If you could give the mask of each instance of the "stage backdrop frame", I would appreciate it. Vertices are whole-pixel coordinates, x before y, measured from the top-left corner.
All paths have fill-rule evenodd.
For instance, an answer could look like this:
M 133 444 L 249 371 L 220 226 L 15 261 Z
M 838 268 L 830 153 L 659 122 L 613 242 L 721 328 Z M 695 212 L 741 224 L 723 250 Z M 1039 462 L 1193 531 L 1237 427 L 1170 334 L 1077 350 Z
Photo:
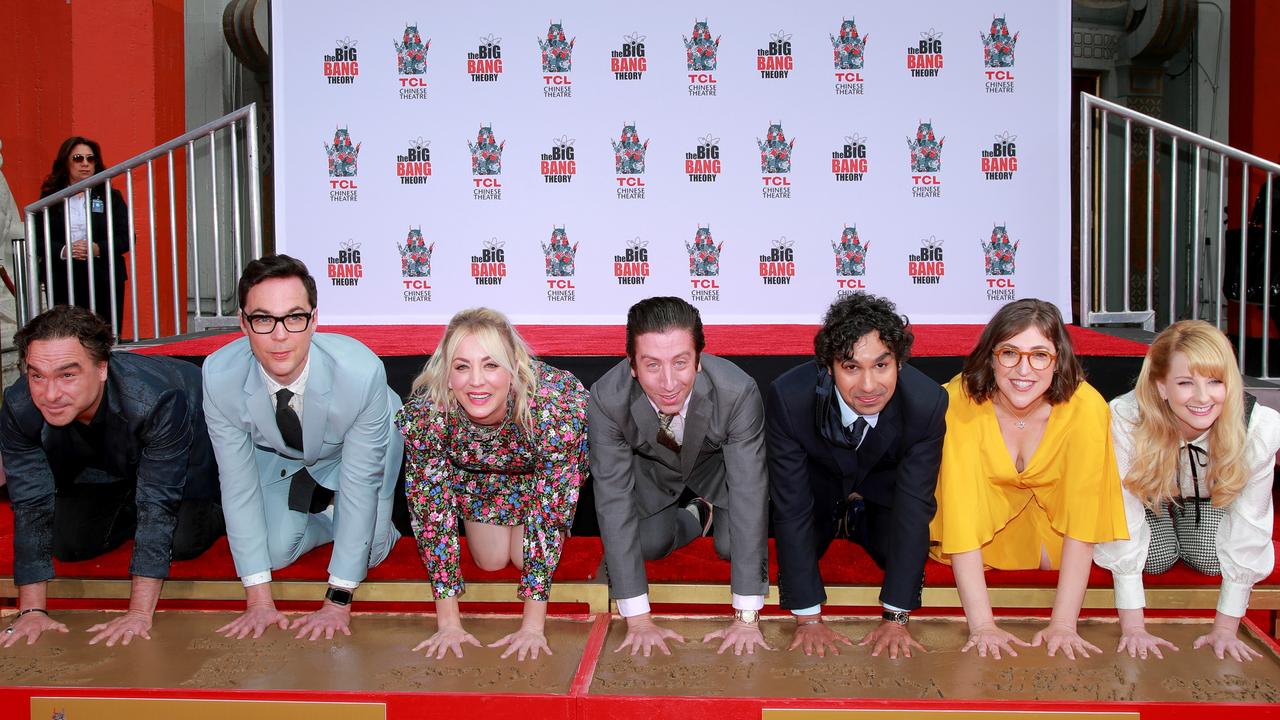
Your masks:
M 276 250 L 304 259 L 320 284 L 320 316 L 326 324 L 437 324 L 462 308 L 486 304 L 528 324 L 620 324 L 629 306 L 642 297 L 673 294 L 694 301 L 709 324 L 815 323 L 833 296 L 861 289 L 891 297 L 915 323 L 980 323 L 1011 298 L 1049 299 L 1070 318 L 1069 114 L 1070 0 L 1027 3 L 927 0 L 910 3 L 709 1 L 631 5 L 565 0 L 552 11 L 527 3 L 434 4 L 398 0 L 355 6 L 335 0 L 281 0 L 272 4 Z

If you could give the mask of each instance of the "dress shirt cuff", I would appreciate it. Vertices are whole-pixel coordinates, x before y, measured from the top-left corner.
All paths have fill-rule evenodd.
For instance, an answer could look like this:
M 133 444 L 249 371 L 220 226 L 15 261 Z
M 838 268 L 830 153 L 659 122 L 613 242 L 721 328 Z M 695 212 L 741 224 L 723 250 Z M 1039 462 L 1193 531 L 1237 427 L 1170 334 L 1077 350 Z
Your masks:
M 68 246 L 64 245 L 60 253 L 60 257 L 59 259 L 63 260 L 67 260 Z
M 806 616 L 819 615 L 821 612 L 821 603 L 813 606 L 805 608 L 791 610 L 792 614 L 796 616 Z
M 350 590 L 354 590 L 358 588 L 360 583 L 355 581 L 346 580 L 331 574 L 329 577 L 328 584 L 333 587 Z
M 1228 581 L 1224 579 L 1221 586 L 1217 608 L 1217 612 L 1227 616 L 1239 618 L 1243 617 L 1246 613 L 1251 592 L 1252 584 Z
M 764 607 L 764 595 L 741 595 L 734 593 L 732 595 L 732 605 L 735 610 L 758 611 Z
M 638 596 L 630 598 L 621 598 L 617 600 L 618 610 L 622 617 L 627 618 L 648 613 L 650 612 L 650 606 L 647 593 Z
M 1142 574 L 1127 574 L 1113 573 L 1113 582 L 1115 598 L 1115 608 L 1120 609 L 1141 609 L 1145 607 L 1145 597 Z
M 253 586 L 273 581 L 272 580 L 272 575 L 269 570 L 248 575 L 241 578 L 243 586 L 247 588 Z
M 892 612 L 910 612 L 909 610 L 902 608 L 886 603 L 882 603 L 882 607 L 886 610 Z

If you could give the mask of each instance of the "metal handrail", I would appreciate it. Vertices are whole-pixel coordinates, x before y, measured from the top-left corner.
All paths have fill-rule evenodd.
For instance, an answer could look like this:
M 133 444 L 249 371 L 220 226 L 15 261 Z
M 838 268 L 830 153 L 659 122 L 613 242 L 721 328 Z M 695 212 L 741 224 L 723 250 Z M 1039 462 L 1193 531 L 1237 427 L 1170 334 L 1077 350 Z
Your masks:
M 1209 154 L 1217 153 L 1217 227 L 1212 270 L 1216 278 L 1213 291 L 1213 323 L 1223 330 L 1223 308 L 1227 299 L 1223 291 L 1228 159 L 1241 164 L 1239 275 L 1240 292 L 1236 339 L 1237 361 L 1242 371 L 1246 368 L 1247 304 L 1248 206 L 1249 172 L 1254 167 L 1265 174 L 1262 325 L 1260 377 L 1269 377 L 1272 185 L 1280 170 L 1279 164 L 1104 99 L 1081 92 L 1080 107 L 1080 324 L 1137 323 L 1154 332 L 1158 305 L 1152 289 L 1156 278 L 1153 250 L 1161 240 L 1155 237 L 1155 159 L 1157 152 L 1157 133 L 1168 137 L 1169 152 L 1168 269 L 1167 291 L 1169 323 L 1179 319 L 1179 253 L 1191 248 L 1190 266 L 1180 271 L 1189 275 L 1190 318 L 1200 318 L 1201 241 L 1208 242 L 1213 238 L 1201 237 L 1201 214 L 1208 211 L 1202 188 L 1202 168 L 1208 160 L 1210 177 L 1215 170 Z M 1112 117 L 1123 121 L 1124 162 L 1122 228 L 1123 310 L 1108 311 L 1107 264 L 1112 261 L 1109 245 L 1108 136 Z M 1133 309 L 1130 288 L 1132 180 L 1133 125 L 1147 129 L 1146 250 L 1146 307 Z M 1189 242 L 1180 244 L 1179 228 L 1179 170 L 1180 149 L 1193 165 L 1191 187 L 1186 193 L 1191 203 Z M 1098 168 L 1094 165 L 1094 132 L 1099 134 Z M 1093 205 L 1095 181 L 1098 189 L 1098 212 L 1095 218 Z M 1094 304 L 1093 276 L 1097 270 L 1097 308 Z M 1095 237 L 1099 257 L 1094 257 Z
M 194 183 L 195 141 L 207 137 L 213 147 L 217 131 L 230 128 L 233 136 L 242 121 L 246 130 L 245 159 L 248 172 L 249 244 L 253 258 L 263 255 L 261 191 L 258 168 L 257 103 L 251 103 L 65 188 L 25 206 L 26 230 L 25 251 L 15 264 L 25 264 L 19 282 L 23 302 L 19 304 L 19 324 L 25 324 L 41 308 L 36 233 L 36 213 L 42 213 L 46 257 L 45 280 L 51 286 L 54 261 L 51 257 L 48 208 L 63 204 L 65 218 L 69 198 L 83 194 L 88 214 L 91 189 L 106 187 L 107 252 L 98 262 L 112 262 L 115 246 L 114 228 L 111 222 L 111 179 L 124 175 L 129 199 L 133 199 L 132 169 L 147 167 L 149 233 L 151 244 L 151 278 L 154 309 L 154 337 L 160 336 L 160 314 L 155 256 L 156 225 L 154 216 L 155 202 L 152 162 L 163 157 L 168 159 L 169 235 L 176 262 L 173 269 L 175 329 L 181 324 L 178 313 L 177 227 L 173 163 L 173 151 L 186 147 L 189 182 Z M 139 337 L 137 324 L 136 267 L 133 263 L 130 275 L 133 279 L 134 339 Z M 87 256 L 90 306 L 94 305 L 93 252 Z M 195 242 L 195 202 L 190 207 L 188 234 Z M 131 201 L 128 205 L 129 237 L 134 237 L 135 208 Z M 69 298 L 74 302 L 71 261 L 68 257 L 66 264 Z M 112 274 L 112 324 L 115 331 L 115 279 Z M 212 202 L 210 208 L 216 229 L 219 208 Z M 200 249 L 194 248 L 198 288 Z M 230 198 L 235 206 L 235 218 L 239 220 L 239 195 Z M 70 247 L 70 218 L 63 223 Z M 92 244 L 92 222 L 86 222 L 89 240 Z M 192 201 L 195 197 L 193 183 L 186 194 Z M 234 234 L 239 241 L 241 230 L 237 227 Z M 233 187 L 238 187 L 239 177 L 233 179 Z M 210 181 L 217 183 L 216 169 Z M 215 258 L 218 252 L 215 233 Z M 220 304 L 216 314 L 222 316 Z M 196 316 L 200 316 L 198 302 Z

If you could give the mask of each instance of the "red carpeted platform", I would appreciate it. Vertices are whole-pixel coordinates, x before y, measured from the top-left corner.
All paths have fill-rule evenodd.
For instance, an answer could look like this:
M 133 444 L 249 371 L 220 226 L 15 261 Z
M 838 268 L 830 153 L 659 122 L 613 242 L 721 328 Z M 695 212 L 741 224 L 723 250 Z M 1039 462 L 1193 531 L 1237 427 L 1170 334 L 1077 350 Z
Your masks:
M 706 327 L 707 353 L 728 356 L 803 356 L 812 354 L 817 325 L 723 325 Z M 625 326 L 519 325 L 521 333 L 538 356 L 591 356 L 622 357 L 625 353 Z M 362 326 L 320 326 L 320 331 L 344 334 L 358 339 L 380 356 L 424 356 L 433 352 L 445 328 L 439 325 L 366 325 Z M 965 356 L 974 347 L 983 325 L 916 325 L 913 355 L 919 357 Z M 1115 357 L 1144 357 L 1147 348 L 1145 344 L 1074 326 L 1068 326 L 1077 355 Z M 185 356 L 206 356 L 243 335 L 239 331 L 177 341 L 136 349 L 139 353 Z

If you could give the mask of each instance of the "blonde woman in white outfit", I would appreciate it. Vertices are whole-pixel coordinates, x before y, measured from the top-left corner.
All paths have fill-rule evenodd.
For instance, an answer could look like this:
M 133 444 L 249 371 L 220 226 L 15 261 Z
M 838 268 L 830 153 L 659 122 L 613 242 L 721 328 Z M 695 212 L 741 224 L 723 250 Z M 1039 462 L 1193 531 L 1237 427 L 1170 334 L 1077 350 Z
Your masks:
M 1178 558 L 1202 573 L 1223 577 L 1212 631 L 1195 639 L 1193 648 L 1210 647 L 1218 657 L 1246 661 L 1260 655 L 1236 636 L 1253 585 L 1270 574 L 1274 567 L 1272 490 L 1276 452 L 1280 447 L 1280 415 L 1243 392 L 1241 379 L 1229 342 L 1216 327 L 1201 321 L 1181 321 L 1161 332 L 1149 350 L 1134 390 L 1111 401 L 1113 439 L 1124 492 L 1130 540 L 1098 544 L 1094 561 L 1112 571 L 1122 634 L 1117 651 L 1144 658 L 1150 653 L 1162 658 L 1161 648 L 1178 650 L 1172 643 L 1145 630 L 1143 573 L 1164 573 Z

